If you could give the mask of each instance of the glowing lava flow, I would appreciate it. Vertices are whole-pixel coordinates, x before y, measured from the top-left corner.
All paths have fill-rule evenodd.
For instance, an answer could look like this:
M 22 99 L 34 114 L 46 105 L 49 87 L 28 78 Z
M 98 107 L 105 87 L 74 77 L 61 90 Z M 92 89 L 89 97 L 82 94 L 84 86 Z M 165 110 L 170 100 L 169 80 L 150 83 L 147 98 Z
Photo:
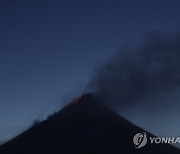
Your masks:
M 72 103 L 73 104 L 77 104 L 79 102 L 82 97 L 82 95 L 78 96 Z

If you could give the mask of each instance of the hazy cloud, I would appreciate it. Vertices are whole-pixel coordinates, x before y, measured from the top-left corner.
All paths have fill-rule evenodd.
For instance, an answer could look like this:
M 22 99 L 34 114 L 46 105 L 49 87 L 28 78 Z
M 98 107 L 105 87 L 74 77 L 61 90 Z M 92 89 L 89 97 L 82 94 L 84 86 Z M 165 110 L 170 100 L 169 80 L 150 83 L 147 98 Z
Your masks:
M 180 33 L 172 34 L 167 34 L 159 32 L 152 32 L 154 33 L 149 33 L 137 47 L 133 47 L 129 46 L 121 48 L 118 54 L 97 70 L 93 78 L 89 84 L 88 88 L 94 91 L 96 95 L 109 105 L 114 107 L 118 106 L 122 108 L 125 108 L 134 104 L 146 102 L 147 101 L 142 101 L 153 97 L 163 93 L 167 94 L 171 91 L 179 87 L 180 83 Z

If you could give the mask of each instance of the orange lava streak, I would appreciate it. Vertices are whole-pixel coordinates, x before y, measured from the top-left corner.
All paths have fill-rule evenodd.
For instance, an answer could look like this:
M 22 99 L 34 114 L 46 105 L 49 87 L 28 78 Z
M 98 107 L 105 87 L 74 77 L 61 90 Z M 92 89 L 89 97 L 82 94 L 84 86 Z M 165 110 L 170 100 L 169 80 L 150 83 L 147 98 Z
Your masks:
M 78 103 L 82 96 L 83 95 L 79 96 L 71 103 L 74 104 Z

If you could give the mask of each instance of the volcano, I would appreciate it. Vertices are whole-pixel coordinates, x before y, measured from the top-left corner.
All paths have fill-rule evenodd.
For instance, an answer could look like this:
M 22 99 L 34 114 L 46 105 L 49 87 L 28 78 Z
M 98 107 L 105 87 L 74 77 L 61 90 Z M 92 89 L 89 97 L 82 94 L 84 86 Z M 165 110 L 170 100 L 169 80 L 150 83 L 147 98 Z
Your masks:
M 135 147 L 133 142 L 133 138 L 136 134 L 141 132 L 145 133 L 149 136 L 153 136 L 153 135 L 129 122 L 129 121 L 120 116 L 107 107 L 91 94 L 87 94 L 80 96 L 71 103 L 58 112 L 49 117 L 45 120 L 33 126 L 26 131 L 16 137 L 10 141 L 1 146 L 0 147 L 0 154 L 162 154 L 179 154 L 180 151 L 174 147 L 168 144 L 152 144 L 149 142 L 143 147 L 139 148 Z

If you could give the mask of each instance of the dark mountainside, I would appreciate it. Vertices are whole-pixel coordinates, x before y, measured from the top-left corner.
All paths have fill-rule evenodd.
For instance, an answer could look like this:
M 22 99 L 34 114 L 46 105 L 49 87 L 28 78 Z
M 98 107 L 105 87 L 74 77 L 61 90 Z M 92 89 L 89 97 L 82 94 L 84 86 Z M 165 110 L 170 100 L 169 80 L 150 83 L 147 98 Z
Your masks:
M 162 154 L 176 154 L 180 153 L 178 149 L 174 148 L 173 146 L 160 144 L 148 144 L 140 149 L 136 149 L 133 143 L 133 138 L 136 133 L 144 132 L 144 130 L 134 125 L 118 115 L 103 105 L 95 98 L 91 94 L 87 94 L 81 96 L 75 100 L 70 104 L 44 121 L 34 126 L 10 141 L 0 147 L 0 154 Z M 147 132 L 148 136 L 152 136 L 152 135 Z

